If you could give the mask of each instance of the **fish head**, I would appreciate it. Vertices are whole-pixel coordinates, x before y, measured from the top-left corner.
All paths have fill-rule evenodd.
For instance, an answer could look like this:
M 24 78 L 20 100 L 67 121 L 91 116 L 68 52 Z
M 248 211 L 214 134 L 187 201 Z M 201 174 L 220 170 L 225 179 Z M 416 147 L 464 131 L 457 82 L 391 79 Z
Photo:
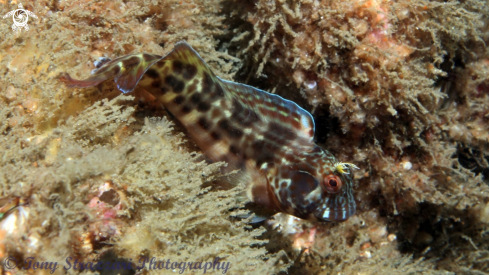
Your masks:
M 355 214 L 356 206 L 353 194 L 353 185 L 354 185 L 352 168 L 358 168 L 352 164 L 339 162 L 327 151 L 317 146 L 312 152 L 303 153 L 301 157 L 295 158 L 301 161 L 295 164 L 280 165 L 270 178 L 269 182 L 275 196 L 275 202 L 282 211 L 300 218 L 312 221 L 343 221 Z

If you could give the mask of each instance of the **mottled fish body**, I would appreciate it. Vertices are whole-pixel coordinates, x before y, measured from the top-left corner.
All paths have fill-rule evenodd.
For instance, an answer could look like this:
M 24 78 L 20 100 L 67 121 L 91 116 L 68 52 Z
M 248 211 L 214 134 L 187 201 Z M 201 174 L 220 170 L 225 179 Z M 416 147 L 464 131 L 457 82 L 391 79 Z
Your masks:
M 352 164 L 338 162 L 332 154 L 313 143 L 314 123 L 311 115 L 293 102 L 250 86 L 223 80 L 217 77 L 195 51 L 186 42 L 179 42 L 169 54 L 163 57 L 151 54 L 134 54 L 115 59 L 104 64 L 86 80 L 75 80 L 65 73 L 60 79 L 72 87 L 91 87 L 113 77 L 122 93 L 130 93 L 138 85 L 152 94 L 183 124 L 191 137 L 208 158 L 214 161 L 224 161 L 228 163 L 228 170 L 240 169 L 245 176 L 248 186 L 247 195 L 252 201 L 269 210 L 287 213 L 304 219 L 316 221 L 338 221 L 345 220 L 355 213 L 355 201 L 352 193 L 353 177 L 351 169 L 357 167 Z

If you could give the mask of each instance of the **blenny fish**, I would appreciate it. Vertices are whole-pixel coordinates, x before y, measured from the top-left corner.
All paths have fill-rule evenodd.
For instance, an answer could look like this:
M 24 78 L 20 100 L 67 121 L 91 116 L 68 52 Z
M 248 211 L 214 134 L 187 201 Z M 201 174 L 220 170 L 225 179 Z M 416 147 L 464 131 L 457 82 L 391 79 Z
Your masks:
M 350 163 L 339 162 L 331 153 L 315 144 L 313 140 L 315 127 L 311 114 L 294 103 L 281 97 L 247 85 L 224 80 L 215 75 L 195 50 L 184 41 L 180 41 L 168 55 L 162 56 L 146 53 L 129 55 L 100 63 L 87 80 L 74 80 L 66 72 L 59 77 L 70 87 L 92 87 L 112 78 L 123 93 L 131 93 L 137 85 L 150 93 L 166 107 L 169 112 L 181 122 L 195 143 L 211 161 L 224 161 L 228 163 L 228 171 L 239 168 L 246 179 L 248 198 L 257 205 L 273 212 L 282 212 L 304 219 L 314 221 L 343 221 L 355 214 L 356 205 L 352 192 L 353 178 L 352 169 L 357 167 Z

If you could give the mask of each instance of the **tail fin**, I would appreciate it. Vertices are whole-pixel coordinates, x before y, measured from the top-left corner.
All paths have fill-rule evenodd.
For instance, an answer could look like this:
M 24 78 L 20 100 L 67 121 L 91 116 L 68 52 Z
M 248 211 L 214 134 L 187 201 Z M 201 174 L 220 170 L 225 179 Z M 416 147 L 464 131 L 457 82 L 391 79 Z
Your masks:
M 132 92 L 148 68 L 163 58 L 162 56 L 144 53 L 142 54 L 137 54 L 124 56 L 108 62 L 98 69 L 88 78 L 84 80 L 78 80 L 74 79 L 67 73 L 61 73 L 58 77 L 62 82 L 66 83 L 68 87 L 78 87 L 82 88 L 95 86 L 106 80 L 113 78 L 117 85 L 118 89 L 125 93 Z

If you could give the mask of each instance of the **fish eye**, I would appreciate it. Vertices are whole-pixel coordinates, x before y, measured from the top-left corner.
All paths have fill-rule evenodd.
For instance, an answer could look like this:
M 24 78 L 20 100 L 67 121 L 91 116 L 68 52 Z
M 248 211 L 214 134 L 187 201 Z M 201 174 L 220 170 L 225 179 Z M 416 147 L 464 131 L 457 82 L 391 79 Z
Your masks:
M 342 182 L 340 178 L 332 173 L 324 178 L 324 181 L 322 185 L 323 190 L 327 191 L 329 193 L 336 193 L 340 191 L 342 186 Z

